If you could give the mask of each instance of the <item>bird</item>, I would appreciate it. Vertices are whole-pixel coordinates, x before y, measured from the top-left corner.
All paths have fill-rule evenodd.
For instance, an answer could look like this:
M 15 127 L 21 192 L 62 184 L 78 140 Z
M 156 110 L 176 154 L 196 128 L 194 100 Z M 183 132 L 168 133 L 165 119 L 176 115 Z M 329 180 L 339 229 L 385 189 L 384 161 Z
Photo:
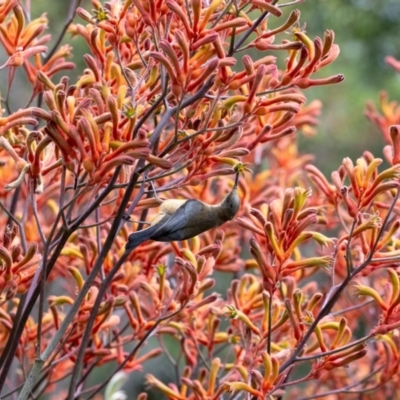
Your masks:
M 180 241 L 192 238 L 210 229 L 218 227 L 228 221 L 233 219 L 240 207 L 240 200 L 237 190 L 239 177 L 239 173 L 236 169 L 235 183 L 231 191 L 219 204 L 213 205 L 208 204 L 196 199 L 172 199 L 164 200 L 159 209 L 159 212 L 148 228 L 133 233 L 129 235 L 125 248 L 125 252 L 130 252 L 142 243 L 148 240 L 163 242 Z

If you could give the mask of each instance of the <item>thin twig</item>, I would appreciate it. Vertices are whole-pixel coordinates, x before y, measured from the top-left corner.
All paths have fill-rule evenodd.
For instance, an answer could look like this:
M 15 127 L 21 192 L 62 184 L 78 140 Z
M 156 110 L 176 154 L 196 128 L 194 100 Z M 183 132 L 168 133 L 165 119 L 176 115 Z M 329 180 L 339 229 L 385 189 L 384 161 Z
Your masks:
M 44 310 L 44 303 L 45 283 L 46 279 L 45 274 L 42 273 L 42 276 L 39 283 L 40 287 L 39 304 L 38 311 L 37 330 L 36 341 L 35 356 L 37 359 L 40 355 L 41 349 L 42 327 L 42 321 Z M 37 211 L 37 207 L 36 198 L 33 185 L 32 184 L 30 188 L 31 194 L 31 202 L 32 208 L 38 231 L 42 241 L 44 247 L 47 247 L 47 242 L 42 228 L 40 222 L 39 217 Z
M 268 325 L 267 352 L 269 354 L 271 354 L 271 350 L 272 334 L 272 299 L 273 298 L 269 297 L 268 308 Z
M 32 186 L 31 188 L 31 204 L 36 224 L 43 246 L 46 246 L 47 241 L 41 225 L 37 209 L 36 197 L 34 192 L 34 188 Z
M 27 249 L 27 244 L 26 239 L 25 232 L 20 221 L 18 221 L 11 211 L 8 210 L 0 200 L 0 206 L 7 215 L 8 215 L 9 219 L 6 224 L 6 229 L 10 224 L 12 220 L 17 226 L 18 226 L 20 234 L 21 239 L 21 243 L 24 253 L 26 253 Z
M 98 207 L 95 211 L 96 227 L 96 236 L 97 252 L 100 253 L 102 248 L 101 237 L 101 228 L 99 223 L 100 221 L 100 210 Z M 105 278 L 104 264 L 101 265 L 100 274 L 100 275 L 102 282 Z
M 289 85 L 267 90 L 268 91 L 260 92 L 256 93 L 257 98 L 258 97 L 262 96 L 267 95 L 281 91 L 282 91 L 293 88 L 296 86 L 292 84 L 289 84 Z
M 224 15 L 226 15 L 233 2 L 233 0 L 230 0 L 224 9 L 218 16 L 214 21 L 213 19 L 213 24 L 211 25 L 211 29 L 213 29 L 218 23 Z
M 294 1 L 286 3 L 278 4 L 277 7 L 282 8 L 298 4 L 302 3 L 306 0 L 294 0 Z
M 346 249 L 346 264 L 347 274 L 350 275 L 353 269 L 350 247 L 354 231 L 357 222 L 355 218 L 352 223 L 348 237 Z
M 149 67 L 145 60 L 141 52 L 137 37 L 133 37 L 132 39 L 136 47 L 137 52 L 142 63 L 145 68 Z M 135 30 L 135 35 L 137 35 L 136 31 Z
M 341 347 L 321 353 L 315 354 L 313 354 L 309 356 L 305 356 L 299 357 L 294 360 L 294 362 L 300 362 L 312 360 L 319 358 L 325 357 L 334 354 L 339 353 L 343 351 L 358 345 L 364 343 L 373 337 L 371 336 L 373 335 L 368 335 L 366 336 Z
M 190 12 L 190 8 L 189 5 L 188 0 L 185 0 L 185 6 L 189 22 L 190 26 L 192 26 L 193 25 L 191 16 Z
M 75 16 L 76 9 L 79 7 L 82 0 L 75 0 L 70 3 L 70 5 L 67 18 L 65 22 L 61 32 L 59 36 L 54 44 L 52 48 L 48 53 L 43 61 L 43 64 L 46 64 L 55 53 L 57 50 L 67 31 Z
M 162 94 L 160 95 L 148 110 L 144 114 L 139 120 L 135 126 L 132 133 L 132 137 L 129 139 L 131 140 L 135 139 L 139 131 L 139 130 L 145 122 L 153 113 L 159 106 L 161 104 L 168 93 L 168 86 L 166 83 L 163 86 Z
M 339 310 L 335 312 L 330 313 L 330 315 L 334 317 L 335 316 L 341 315 L 354 310 L 361 308 L 374 302 L 375 301 L 373 298 L 362 303 L 351 306 L 344 309 Z
M 268 15 L 269 13 L 268 11 L 264 11 L 256 20 L 252 25 L 243 35 L 236 43 L 233 49 L 232 48 L 233 52 L 232 53 L 228 53 L 229 56 L 232 56 L 240 47 L 261 23 Z M 275 5 L 278 1 L 279 0 L 275 0 L 270 4 Z
M 59 211 L 61 214 L 62 220 L 65 228 L 69 227 L 68 226 L 68 225 L 65 214 L 64 213 L 64 200 L 66 193 L 66 168 L 64 164 L 62 167 L 60 186 L 59 207 Z
M 109 217 L 104 220 L 91 224 L 82 225 L 77 229 L 86 229 L 96 227 L 98 227 L 105 224 L 106 223 L 113 220 L 113 217 Z

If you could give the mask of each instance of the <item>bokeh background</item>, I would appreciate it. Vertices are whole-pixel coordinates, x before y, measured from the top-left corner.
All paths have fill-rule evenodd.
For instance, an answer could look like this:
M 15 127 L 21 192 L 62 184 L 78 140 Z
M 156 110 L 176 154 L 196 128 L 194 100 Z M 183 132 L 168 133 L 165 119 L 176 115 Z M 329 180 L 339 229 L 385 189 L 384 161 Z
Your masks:
M 380 90 L 388 91 L 390 100 L 400 100 L 400 75 L 384 63 L 384 58 L 389 54 L 400 60 L 400 0 L 307 0 L 296 6 L 302 13 L 301 22 L 307 22 L 306 30 L 309 37 L 322 36 L 325 29 L 333 29 L 336 35 L 336 43 L 341 47 L 341 53 L 337 61 L 323 70 L 323 77 L 343 72 L 346 79 L 342 84 L 308 89 L 306 93 L 309 102 L 318 98 L 324 103 L 316 136 L 299 135 L 300 152 L 315 154 L 315 165 L 330 177 L 330 172 L 338 167 L 344 157 L 349 157 L 354 160 L 366 150 L 371 151 L 375 156 L 382 157 L 383 140 L 377 129 L 364 116 L 366 102 L 370 100 L 377 105 Z M 31 15 L 32 19 L 46 12 L 49 19 L 49 31 L 55 39 L 61 30 L 67 17 L 70 1 L 62 0 L 31 0 Z M 30 96 L 23 74 L 18 72 L 10 92 L 10 106 L 13 111 L 25 106 Z M 72 38 L 68 34 L 63 42 L 73 45 L 73 60 L 77 65 L 76 71 L 82 71 L 85 67 L 82 57 L 87 50 L 86 44 L 79 38 Z M 174 377 L 174 371 L 166 360 L 158 358 L 145 365 L 160 379 Z M 129 394 L 129 398 L 135 398 L 137 388 L 143 390 L 144 371 L 131 375 L 125 389 Z M 8 70 L 0 70 L 0 88 L 3 99 L 6 95 Z M 81 5 L 91 10 L 90 1 L 83 1 Z M 0 50 L 0 64 L 7 58 Z M 101 369 L 93 379 L 101 379 Z M 289 13 L 294 7 L 286 7 L 285 14 Z M 77 72 L 70 72 L 71 78 L 76 77 Z M 279 0 L 283 3 L 291 0 Z M 108 365 L 105 374 L 110 370 Z M 250 55 L 257 57 L 254 53 Z

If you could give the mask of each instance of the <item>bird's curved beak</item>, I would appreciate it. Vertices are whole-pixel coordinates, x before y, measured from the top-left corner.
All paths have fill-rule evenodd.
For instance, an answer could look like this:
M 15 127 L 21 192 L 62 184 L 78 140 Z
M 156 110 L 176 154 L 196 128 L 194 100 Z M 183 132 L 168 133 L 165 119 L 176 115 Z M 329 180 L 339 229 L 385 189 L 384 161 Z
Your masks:
M 239 174 L 241 173 L 237 172 L 236 173 L 235 180 L 234 184 L 233 189 L 236 189 L 238 185 L 239 178 Z

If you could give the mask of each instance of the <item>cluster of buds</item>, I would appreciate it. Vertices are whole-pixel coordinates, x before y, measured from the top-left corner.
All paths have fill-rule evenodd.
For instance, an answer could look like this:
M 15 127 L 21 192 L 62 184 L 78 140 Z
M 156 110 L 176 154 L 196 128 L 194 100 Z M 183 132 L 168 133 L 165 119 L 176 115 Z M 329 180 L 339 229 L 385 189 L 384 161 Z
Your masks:
M 44 15 L 27 23 L 25 19 L 25 13 L 19 1 L 4 1 L 0 10 L 0 41 L 9 58 L 0 68 L 10 67 L 9 86 L 9 90 L 13 80 L 15 69 L 22 66 L 26 73 L 27 78 L 32 87 L 32 92 L 31 99 L 43 91 L 43 87 L 38 76 L 39 72 L 46 74 L 49 78 L 61 71 L 69 70 L 75 67 L 74 63 L 66 61 L 65 58 L 70 57 L 72 49 L 70 45 L 61 46 L 58 50 L 42 61 L 41 55 L 46 53 L 48 49 L 45 45 L 52 39 L 50 34 L 43 35 L 44 31 L 48 28 L 48 21 L 46 16 Z
M 255 236 L 250 239 L 250 249 L 255 261 L 255 265 L 259 268 L 263 278 L 263 287 L 272 295 L 277 288 L 277 284 L 282 278 L 293 274 L 298 278 L 304 277 L 308 268 L 312 269 L 329 267 L 332 262 L 331 256 L 326 256 L 305 258 L 301 255 L 300 248 L 305 243 L 311 240 L 322 246 L 329 246 L 333 242 L 324 235 L 316 231 L 307 230 L 310 226 L 324 222 L 324 217 L 317 209 L 307 206 L 307 198 L 310 192 L 301 188 L 287 189 L 282 197 L 272 201 L 269 205 L 265 204 L 259 209 L 251 209 L 247 218 L 241 218 L 237 221 L 242 227 L 251 231 Z
M 18 227 L 14 224 L 8 226 L 4 233 L 2 243 L 0 247 L 0 259 L 2 272 L 0 278 L 0 290 L 2 299 L 0 304 L 4 304 L 18 294 L 25 293 L 29 288 L 32 280 L 39 266 L 42 257 L 38 251 L 38 244 L 32 243 L 24 252 L 20 244 L 11 244 L 18 233 Z

